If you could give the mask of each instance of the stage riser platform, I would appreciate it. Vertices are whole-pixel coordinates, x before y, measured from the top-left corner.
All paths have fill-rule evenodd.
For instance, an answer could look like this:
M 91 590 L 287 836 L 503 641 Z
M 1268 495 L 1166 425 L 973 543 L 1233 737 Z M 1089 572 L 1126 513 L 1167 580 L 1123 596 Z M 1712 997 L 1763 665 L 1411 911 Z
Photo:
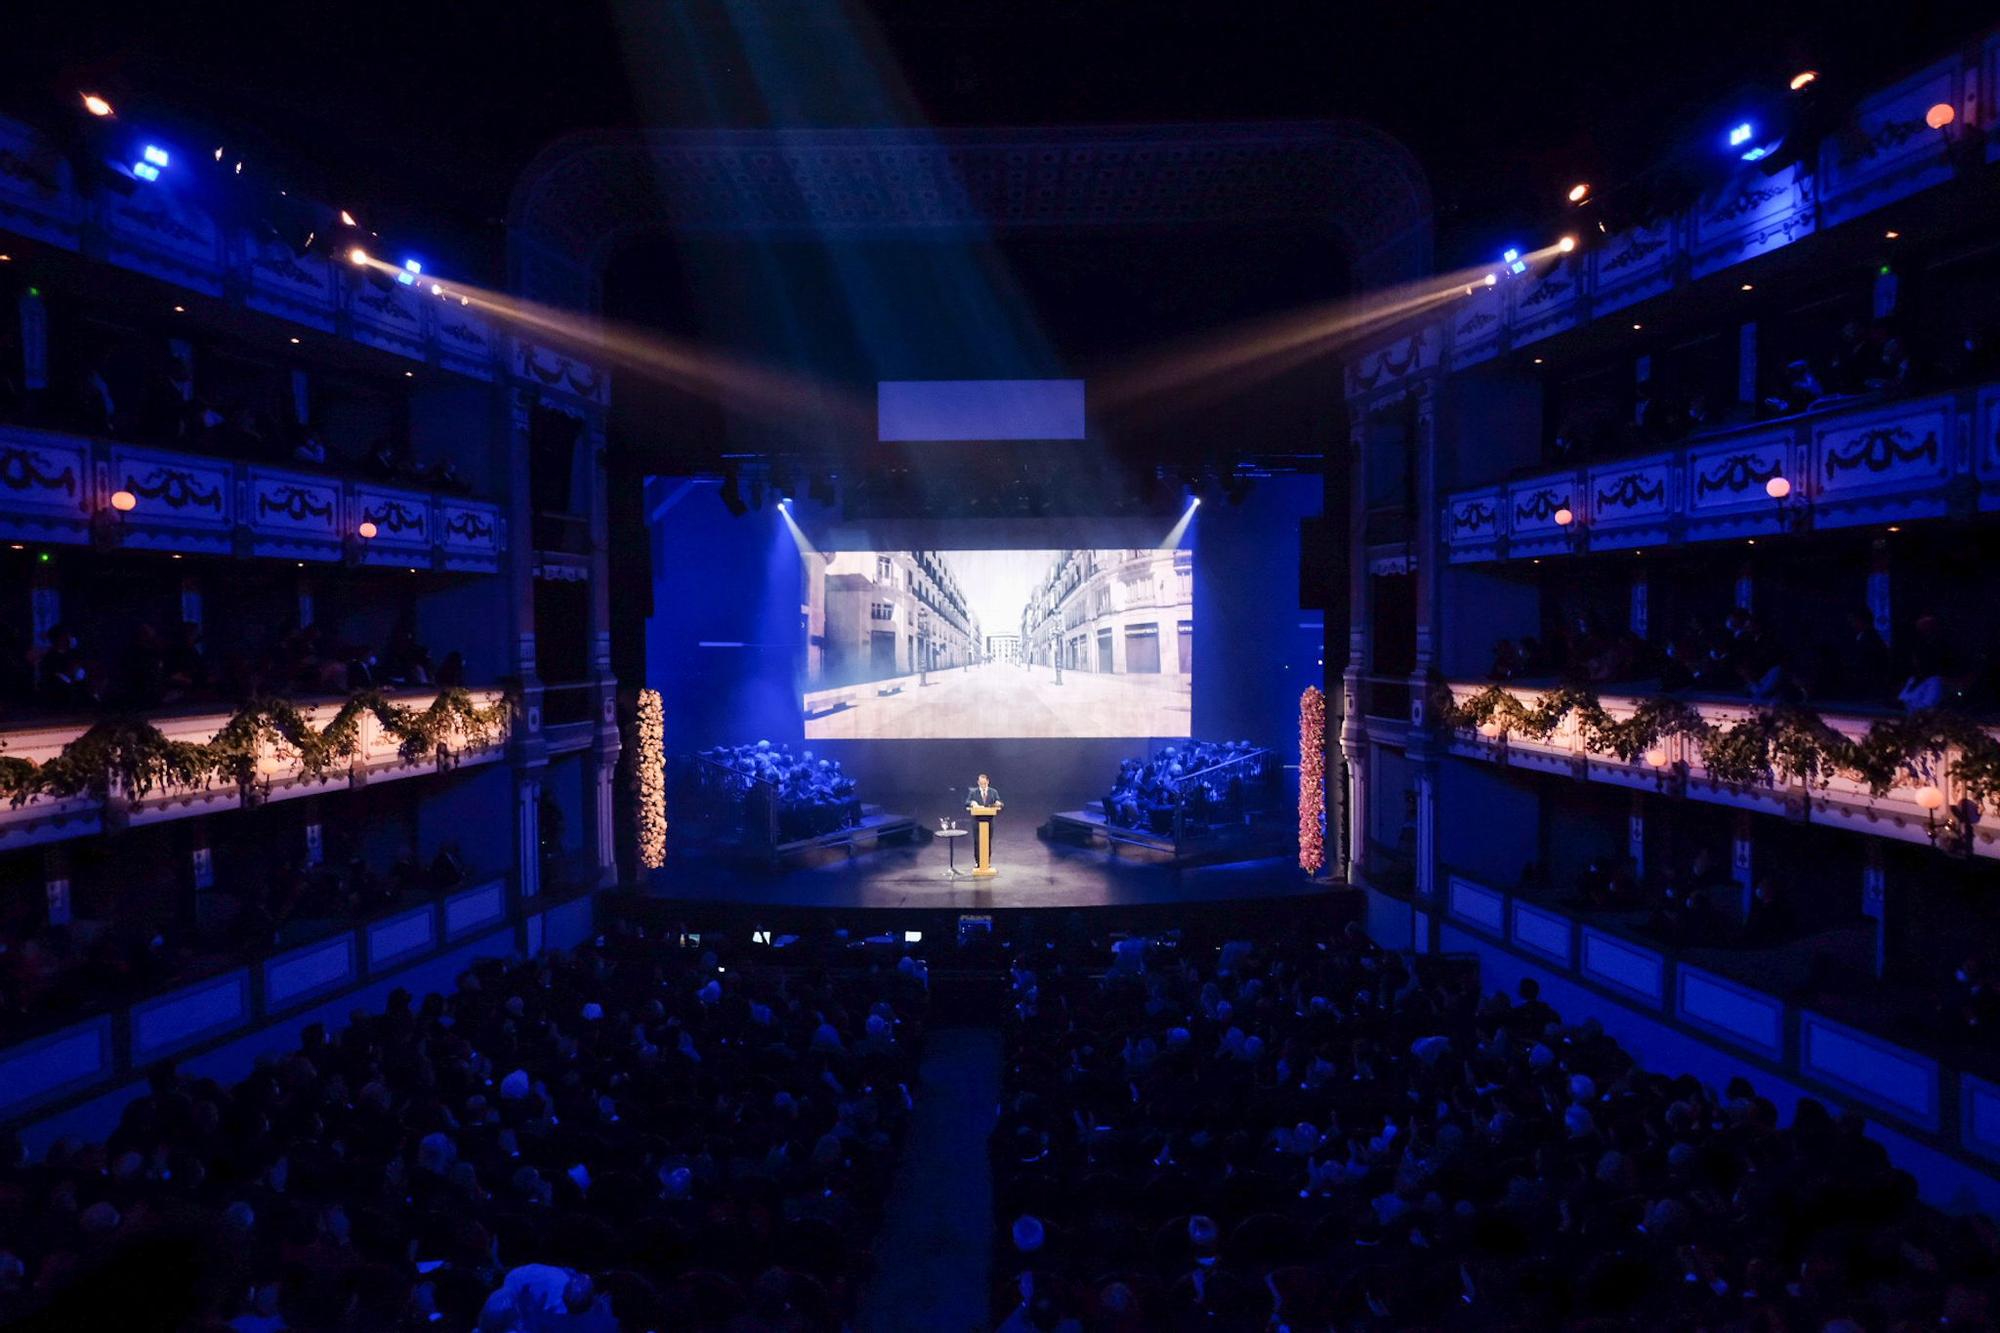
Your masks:
M 1100 814 L 1086 809 L 1059 812 L 1051 815 L 1042 832 L 1048 840 L 1078 847 L 1101 847 L 1115 853 L 1127 847 L 1159 856 L 1170 864 L 1183 866 L 1285 855 L 1296 850 L 1295 833 L 1290 824 L 1268 821 L 1224 829 L 1213 829 L 1182 844 L 1170 834 L 1113 824 Z

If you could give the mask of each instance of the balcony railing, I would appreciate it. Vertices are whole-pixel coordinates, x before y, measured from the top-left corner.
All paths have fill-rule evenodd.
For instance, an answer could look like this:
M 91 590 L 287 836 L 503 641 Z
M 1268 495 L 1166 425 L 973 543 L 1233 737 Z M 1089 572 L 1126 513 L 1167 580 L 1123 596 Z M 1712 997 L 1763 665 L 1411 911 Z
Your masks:
M 1924 809 L 1917 795 L 1927 785 L 1934 785 L 1943 799 L 1940 811 L 1965 810 L 1969 802 L 1950 774 L 1957 753 L 1949 748 L 1938 756 L 1930 784 L 1907 776 L 1879 797 L 1856 775 L 1834 772 L 1823 787 L 1798 781 L 1743 783 L 1719 779 L 1708 771 L 1698 747 L 1679 735 L 1662 738 L 1653 755 L 1658 765 L 1590 750 L 1574 713 L 1563 718 L 1553 733 L 1542 740 L 1504 732 L 1488 737 L 1468 729 L 1458 732 L 1452 747 L 1461 756 L 1632 788 L 1671 791 L 1697 800 L 1785 816 L 1907 842 L 1929 842 L 1952 834 L 1943 815 Z M 2000 803 L 1988 803 L 1972 822 L 1966 843 L 1975 855 L 2000 858 Z M 1708 725 L 1727 729 L 1744 722 L 1754 711 L 1748 702 L 1688 700 Z M 1865 737 L 1875 716 L 1820 712 L 1821 721 L 1851 740 Z M 1643 699 L 1636 696 L 1601 695 L 1598 702 L 1615 721 L 1629 719 Z M 1482 682 L 1454 682 L 1449 688 L 1458 704 L 1489 686 Z M 1529 709 L 1540 703 L 1541 690 L 1509 687 Z
M 114 775 L 106 795 L 33 795 L 18 804 L 0 800 L 0 851 L 102 832 L 106 829 L 222 812 L 255 804 L 433 773 L 440 768 L 436 755 L 404 758 L 399 740 L 370 712 L 359 717 L 358 750 L 349 762 L 316 779 L 302 772 L 293 758 L 266 741 L 259 752 L 255 780 L 246 786 L 220 780 L 198 787 L 157 786 L 142 794 L 124 790 Z M 54 758 L 92 726 L 86 721 L 14 728 L 0 734 L 0 754 L 40 764 Z M 232 710 L 218 709 L 148 719 L 170 741 L 206 744 L 231 720 Z M 447 741 L 452 766 L 484 764 L 501 757 L 506 741 L 505 725 L 482 742 L 455 731 Z M 324 729 L 346 700 L 294 701 L 308 725 Z M 422 711 L 437 698 L 435 689 L 388 692 L 392 703 Z M 472 690 L 475 705 L 489 708 L 506 697 L 499 689 Z
M 1604 462 L 1450 495 L 1442 529 L 1451 563 L 1538 557 L 1585 549 L 1628 550 L 1681 541 L 1736 540 L 1801 528 L 1873 525 L 2000 508 L 2000 384 L 1890 402 L 1867 400 L 1700 438 L 1668 451 Z M 1782 501 L 1770 495 L 1773 481 L 1784 481 Z
M 1411 690 L 1409 676 L 1385 675 L 1367 675 L 1360 678 L 1360 699 L 1363 715 L 1370 718 L 1398 723 L 1408 723 L 1411 719 Z
M 503 521 L 497 506 L 484 501 L 417 491 L 356 479 L 22 427 L 0 426 L 0 539 L 55 544 L 110 544 L 136 549 L 333 562 L 349 559 L 358 564 L 487 572 L 498 570 L 504 545 Z M 127 492 L 135 503 L 127 513 L 113 508 L 112 497 Z

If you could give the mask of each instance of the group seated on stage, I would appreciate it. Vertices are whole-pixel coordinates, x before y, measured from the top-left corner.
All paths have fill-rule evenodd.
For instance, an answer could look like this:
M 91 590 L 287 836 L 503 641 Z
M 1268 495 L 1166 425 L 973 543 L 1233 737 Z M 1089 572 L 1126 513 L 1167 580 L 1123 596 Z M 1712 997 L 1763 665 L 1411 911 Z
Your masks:
M 2000 1241 L 1982 1218 L 1948 1218 L 1924 1206 L 1859 1117 L 1801 1098 L 1787 1127 L 1774 1103 L 1739 1076 L 1718 1093 L 1692 1076 L 1645 1070 L 1593 1020 L 1566 1024 L 1529 981 L 1483 996 L 1471 961 L 1383 953 L 1351 927 L 1343 941 L 1303 932 L 1184 955 L 1130 939 L 1111 965 L 1054 952 L 1015 963 L 1002 1111 L 991 1141 L 997 1220 L 994 1304 L 1009 1329 L 1533 1328 L 1837 1329 L 1990 1326 Z
M 1119 774 L 1101 805 L 1108 824 L 1172 835 L 1177 810 L 1184 816 L 1184 827 L 1238 823 L 1269 808 L 1276 801 L 1281 769 L 1273 754 L 1242 740 L 1220 742 L 1191 740 L 1179 746 L 1167 746 L 1147 760 L 1128 758 L 1122 762 Z
M 297 1051 L 269 1057 L 235 1086 L 161 1065 L 103 1144 L 60 1143 L 31 1165 L 14 1138 L 0 1142 L 0 1325 L 53 1329 L 290 1330 L 294 1333 L 380 1333 L 431 1328 L 489 1333 L 818 1330 L 848 1328 L 910 1107 L 928 983 L 916 959 L 844 977 L 803 956 L 795 969 L 726 967 L 713 952 L 667 951 L 627 930 L 572 955 L 477 963 L 449 994 L 391 992 L 381 1013 L 357 1012 L 344 1032 L 308 1028 Z
M 697 752 L 699 777 L 705 792 L 737 807 L 747 827 L 760 827 L 774 809 L 778 842 L 792 842 L 858 826 L 863 815 L 855 780 L 843 770 L 838 760 L 818 757 L 809 748 L 795 754 L 789 746 L 761 740 L 750 744 L 719 746 Z

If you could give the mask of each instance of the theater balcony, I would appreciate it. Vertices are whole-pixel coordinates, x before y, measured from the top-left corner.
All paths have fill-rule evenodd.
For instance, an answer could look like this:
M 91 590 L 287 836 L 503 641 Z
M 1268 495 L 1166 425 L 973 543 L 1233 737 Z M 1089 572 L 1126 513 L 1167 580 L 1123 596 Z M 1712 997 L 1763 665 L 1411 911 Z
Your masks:
M 255 741 L 254 778 L 246 783 L 223 778 L 192 784 L 164 781 L 140 790 L 128 776 L 134 765 L 121 762 L 117 749 L 148 744 L 126 739 L 123 723 L 98 725 L 88 721 L 28 725 L 0 731 L 0 753 L 9 761 L 40 766 L 84 761 L 94 753 L 106 759 L 105 772 L 90 774 L 80 790 L 19 791 L 0 803 L 0 851 L 137 826 L 218 813 L 494 762 L 504 756 L 510 728 L 504 692 L 488 688 L 464 692 L 473 708 L 498 712 L 496 724 L 480 730 L 451 719 L 440 727 L 437 746 L 416 754 L 371 709 L 360 709 L 350 755 L 339 756 L 322 776 L 305 772 L 294 749 L 267 735 Z M 238 717 L 232 709 L 212 708 L 150 715 L 142 720 L 170 745 L 208 745 Z M 340 699 L 298 699 L 294 703 L 306 724 L 323 732 L 347 703 Z M 396 708 L 421 716 L 442 698 L 437 689 L 386 691 L 382 697 Z M 104 750 L 85 741 L 106 739 L 105 726 L 119 729 Z
M 1825 776 L 1825 786 L 1798 778 L 1743 782 L 1723 778 L 1710 771 L 1699 747 L 1682 736 L 1667 736 L 1646 753 L 1629 760 L 1591 749 L 1573 711 L 1544 739 L 1512 734 L 1496 722 L 1454 732 L 1448 748 L 1465 758 L 1798 819 L 1825 826 L 1908 842 L 1929 843 L 1952 832 L 1950 811 L 1962 816 L 1967 850 L 1978 857 L 2000 857 L 2000 802 L 1970 803 L 1951 775 L 1958 752 L 1949 745 L 1937 753 L 1930 781 L 1905 773 L 1880 796 L 1859 776 L 1839 770 Z M 1706 725 L 1726 731 L 1749 719 L 1756 710 L 1744 700 L 1687 700 Z M 1819 711 L 1818 718 L 1839 735 L 1858 742 L 1886 713 Z M 1598 695 L 1598 703 L 1615 721 L 1631 718 L 1645 696 Z M 1454 704 L 1462 705 L 1490 685 L 1455 681 L 1449 686 Z M 1541 701 L 1543 690 L 1509 685 L 1508 691 L 1530 709 Z M 1988 734 L 2000 737 L 2000 728 L 1987 728 Z
M 1894 402 L 1862 401 L 1701 438 L 1670 450 L 1453 493 L 1446 500 L 1443 524 L 1448 561 L 1457 564 L 1533 559 L 1599 550 L 1631 551 L 1678 543 L 1737 541 L 1801 530 L 1878 525 L 2000 511 L 2000 384 Z
M 0 541 L 270 558 L 467 572 L 497 572 L 504 547 L 504 519 L 495 504 L 462 496 L 406 489 L 331 473 L 226 460 L 195 453 L 0 424 Z

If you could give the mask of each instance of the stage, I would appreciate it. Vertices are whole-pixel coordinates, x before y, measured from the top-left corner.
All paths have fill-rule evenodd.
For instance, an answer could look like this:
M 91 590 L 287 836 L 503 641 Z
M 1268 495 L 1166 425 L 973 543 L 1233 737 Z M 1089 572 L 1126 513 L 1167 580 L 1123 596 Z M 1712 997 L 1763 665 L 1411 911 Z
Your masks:
M 1171 905 L 1325 895 L 1329 886 L 1304 877 L 1291 856 L 1199 866 L 1173 865 L 1170 857 L 1141 848 L 1106 849 L 1055 845 L 1037 839 L 1032 823 L 1012 824 L 995 845 L 994 860 L 998 873 L 992 880 L 948 879 L 946 844 L 938 840 L 891 846 L 818 865 L 771 871 L 702 855 L 695 849 L 670 854 L 667 865 L 647 880 L 646 896 L 682 902 L 747 906 L 983 912 Z M 966 869 L 969 858 L 960 852 L 959 869 Z

